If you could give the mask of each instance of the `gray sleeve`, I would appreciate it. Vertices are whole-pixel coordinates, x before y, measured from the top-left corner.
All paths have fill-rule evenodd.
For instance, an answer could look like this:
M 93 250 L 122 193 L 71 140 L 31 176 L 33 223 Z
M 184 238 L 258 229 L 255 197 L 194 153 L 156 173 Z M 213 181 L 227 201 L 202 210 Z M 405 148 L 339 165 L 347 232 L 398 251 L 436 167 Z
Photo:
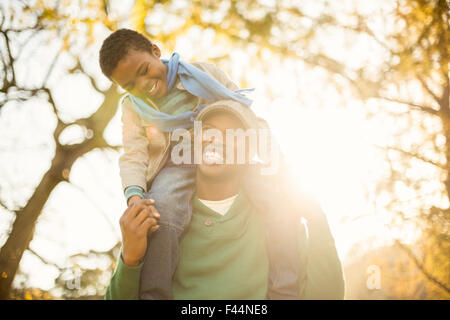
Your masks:
M 320 207 L 318 203 L 312 201 L 307 204 L 308 214 L 307 222 L 308 236 L 305 247 L 306 251 L 305 262 L 306 271 L 303 276 L 302 282 L 300 286 L 301 290 L 301 299 L 343 299 L 345 291 L 344 277 L 341 263 L 336 249 L 334 240 L 325 215 Z

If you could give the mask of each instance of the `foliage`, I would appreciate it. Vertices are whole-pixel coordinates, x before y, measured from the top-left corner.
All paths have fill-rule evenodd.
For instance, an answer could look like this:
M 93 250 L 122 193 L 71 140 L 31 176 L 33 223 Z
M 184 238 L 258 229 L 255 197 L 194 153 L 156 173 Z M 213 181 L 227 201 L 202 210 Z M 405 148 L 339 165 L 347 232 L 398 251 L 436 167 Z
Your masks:
M 7 240 L 0 253 L 0 299 L 7 296 L 23 254 L 33 237 L 35 224 L 54 188 L 61 182 L 70 182 L 70 170 L 77 159 L 97 148 L 119 150 L 121 146 L 111 146 L 103 139 L 104 130 L 116 112 L 120 94 L 115 86 L 104 89 L 93 72 L 85 53 L 99 44 L 99 36 L 123 26 L 133 27 L 164 46 L 167 51 L 173 50 L 179 37 L 198 29 L 201 36 L 213 31 L 216 45 L 247 49 L 255 54 L 253 58 L 257 67 L 263 68 L 271 64 L 267 57 L 300 61 L 311 67 L 326 70 L 335 86 L 350 88 L 367 109 L 368 116 L 375 121 L 397 121 L 398 127 L 389 144 L 378 146 L 386 160 L 385 178 L 370 191 L 375 214 L 386 215 L 389 228 L 402 239 L 414 229 L 415 237 L 385 250 L 393 250 L 392 261 L 383 260 L 384 255 L 374 251 L 371 258 L 383 268 L 414 277 L 411 281 L 392 278 L 385 288 L 385 298 L 448 298 L 450 284 L 449 251 L 449 208 L 450 178 L 448 174 L 450 158 L 449 55 L 449 10 L 446 0 L 407 0 L 387 1 L 378 12 L 359 10 L 358 3 L 353 9 L 339 8 L 331 1 L 314 1 L 314 10 L 309 9 L 310 3 L 301 4 L 294 2 L 237 0 L 219 1 L 134 1 L 129 15 L 114 8 L 114 1 L 61 1 L 39 0 L 29 3 L 24 1 L 4 2 L 0 5 L 0 109 L 13 102 L 21 103 L 36 97 L 50 104 L 57 123 L 53 133 L 55 151 L 50 168 L 45 172 L 29 198 L 20 203 L 7 203 L 0 198 L 3 209 L 16 217 Z M 57 70 L 61 74 L 82 74 L 89 78 L 91 87 L 104 98 L 97 111 L 88 117 L 67 121 L 53 98 L 51 88 L 48 83 L 61 56 L 70 56 L 73 65 Z M 54 61 L 41 78 L 29 82 L 17 66 L 28 64 L 21 56 L 22 50 L 36 43 L 41 47 L 50 48 L 55 41 L 59 44 Z M 369 55 L 357 63 L 330 50 L 323 34 L 336 35 L 350 42 L 348 50 L 357 51 L 359 41 L 369 41 L 382 57 L 381 61 L 374 61 Z M 71 125 L 81 126 L 90 134 L 80 143 L 67 145 L 59 143 L 60 134 Z M 102 294 L 102 286 L 87 290 L 105 273 L 101 269 L 83 270 L 82 287 L 94 295 Z M 11 298 L 43 296 L 30 289 L 13 289 Z M 61 272 L 55 285 L 63 289 L 66 274 L 73 271 L 74 264 Z M 209 56 L 210 61 L 226 64 L 228 54 Z M 76 298 L 78 294 L 62 289 L 64 298 Z M 401 252 L 405 259 L 397 259 Z M 245 76 L 240 83 L 246 85 Z

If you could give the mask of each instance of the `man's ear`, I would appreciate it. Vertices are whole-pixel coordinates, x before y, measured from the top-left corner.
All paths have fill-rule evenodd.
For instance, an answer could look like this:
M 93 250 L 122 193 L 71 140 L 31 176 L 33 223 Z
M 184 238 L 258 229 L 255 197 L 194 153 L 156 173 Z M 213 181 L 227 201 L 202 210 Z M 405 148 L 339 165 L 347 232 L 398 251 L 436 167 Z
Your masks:
M 154 55 L 158 58 L 162 57 L 161 56 L 161 52 L 159 48 L 156 44 L 152 44 L 152 50 Z

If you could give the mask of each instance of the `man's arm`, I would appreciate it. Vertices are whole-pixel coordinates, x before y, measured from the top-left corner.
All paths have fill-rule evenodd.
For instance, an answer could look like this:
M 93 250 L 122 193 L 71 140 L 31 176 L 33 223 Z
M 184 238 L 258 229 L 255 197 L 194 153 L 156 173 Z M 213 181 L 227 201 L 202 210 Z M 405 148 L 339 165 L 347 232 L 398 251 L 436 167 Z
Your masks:
M 154 232 L 159 228 L 157 219 L 161 217 L 154 206 L 154 200 L 144 199 L 132 203 L 125 211 L 120 220 L 120 225 L 122 236 L 122 247 L 116 268 L 106 292 L 105 299 L 117 299 L 122 300 L 139 299 L 139 286 L 140 274 L 142 267 L 141 261 L 145 254 L 147 247 L 147 232 Z
M 141 263 L 136 266 L 129 266 L 124 263 L 120 253 L 116 268 L 110 282 L 105 295 L 105 300 L 139 300 L 139 282 L 141 269 L 143 264 Z
M 333 238 L 325 215 L 321 209 L 319 203 L 312 200 L 306 200 L 306 215 L 308 231 L 308 236 L 306 250 L 306 274 L 300 286 L 301 290 L 300 295 L 300 299 L 343 299 L 345 288 L 343 272 L 340 260 L 338 256 Z

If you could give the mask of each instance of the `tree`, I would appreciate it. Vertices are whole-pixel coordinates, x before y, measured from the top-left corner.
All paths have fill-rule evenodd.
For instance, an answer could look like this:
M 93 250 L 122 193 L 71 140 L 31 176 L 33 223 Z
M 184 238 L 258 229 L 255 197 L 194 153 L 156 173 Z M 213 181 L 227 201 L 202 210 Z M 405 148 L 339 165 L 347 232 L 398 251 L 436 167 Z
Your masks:
M 315 10 L 310 10 L 311 3 L 258 2 L 249 0 L 205 1 L 196 0 L 188 2 L 136 0 L 132 6 L 131 27 L 164 44 L 165 49 L 169 51 L 175 47 L 178 37 L 200 28 L 200 35 L 213 31 L 216 43 L 241 48 L 257 48 L 254 59 L 257 68 L 264 68 L 266 64 L 264 52 L 269 50 L 272 57 L 300 61 L 312 68 L 327 70 L 331 82 L 337 87 L 352 90 L 354 95 L 363 102 L 372 118 L 386 117 L 406 124 L 393 134 L 390 144 L 379 146 L 388 166 L 386 177 L 371 191 L 375 212 L 385 212 L 391 218 L 390 225 L 393 229 L 404 229 L 412 224 L 422 234 L 412 249 L 404 243 L 397 242 L 429 283 L 448 295 L 449 290 L 449 267 L 448 263 L 449 227 L 448 201 L 450 189 L 449 163 L 450 159 L 449 84 L 448 66 L 449 62 L 448 2 L 444 0 L 425 1 L 417 0 L 388 1 L 380 6 L 380 12 L 364 12 L 357 7 L 363 2 L 355 1 L 356 8 L 342 8 L 331 1 L 314 1 Z M 2 4 L 0 32 L 2 40 L 1 54 L 0 107 L 12 101 L 20 102 L 35 96 L 44 97 L 52 106 L 57 122 L 54 132 L 55 154 L 51 165 L 25 205 L 13 207 L 2 205 L 5 209 L 14 213 L 16 217 L 7 241 L 0 251 L 0 298 L 6 298 L 23 253 L 33 237 L 33 227 L 50 194 L 57 184 L 68 179 L 70 168 L 78 158 L 96 148 L 118 150 L 118 146 L 109 146 L 103 138 L 105 127 L 116 112 L 120 95 L 115 86 L 102 90 L 93 76 L 88 73 L 80 58 L 84 49 L 101 40 L 94 37 L 96 27 L 114 30 L 126 24 L 128 16 L 112 9 L 112 3 L 105 1 L 91 2 L 91 4 L 58 2 L 53 6 L 42 0 L 31 6 L 21 2 Z M 20 47 L 26 44 L 27 37 L 59 38 L 63 45 L 56 56 L 67 52 L 77 63 L 65 72 L 81 72 L 90 78 L 92 87 L 104 97 L 104 101 L 90 117 L 68 122 L 62 121 L 50 89 L 46 85 L 54 64 L 37 85 L 30 87 L 17 80 L 17 66 L 20 62 Z M 331 33 L 341 40 L 351 40 L 349 50 L 358 51 L 358 41 L 365 39 L 380 51 L 381 60 L 373 61 L 369 58 L 356 67 L 348 57 L 338 57 L 330 51 L 323 37 L 323 33 Z M 63 130 L 72 125 L 82 126 L 91 133 L 83 142 L 71 145 L 60 145 L 59 137 Z M 228 58 L 227 54 L 208 58 L 216 62 L 225 64 Z M 406 190 L 413 196 L 405 198 L 400 194 Z M 420 137 L 413 140 L 412 133 L 420 132 Z M 419 173 L 424 167 L 428 170 L 425 174 Z M 240 84 L 247 85 L 244 76 Z
M 72 18 L 62 5 L 58 3 L 52 8 L 44 2 L 39 2 L 32 6 L 22 3 L 13 2 L 0 5 L 0 32 L 2 40 L 1 58 L 0 103 L 1 108 L 12 101 L 25 101 L 35 96 L 44 97 L 52 107 L 57 124 L 53 134 L 55 145 L 55 153 L 50 167 L 46 172 L 25 205 L 11 208 L 2 203 L 3 208 L 14 213 L 16 217 L 8 238 L 0 252 L 0 299 L 6 299 L 23 253 L 28 247 L 33 237 L 35 223 L 52 191 L 60 182 L 68 180 L 71 167 L 78 158 L 97 148 L 104 149 L 115 149 L 119 147 L 109 145 L 102 136 L 107 125 L 116 112 L 120 95 L 116 87 L 112 86 L 105 90 L 101 90 L 97 85 L 95 79 L 86 72 L 80 60 L 80 53 L 72 53 L 71 45 L 78 41 L 77 37 L 87 38 L 98 21 L 107 20 L 106 13 L 98 16 L 97 20 L 89 18 L 80 19 L 75 23 L 67 24 Z M 92 87 L 98 92 L 104 96 L 103 102 L 91 116 L 71 122 L 65 122 L 61 120 L 58 108 L 53 98 L 51 89 L 46 85 L 58 58 L 63 52 L 72 55 L 77 62 L 75 66 L 66 72 L 80 72 L 90 78 Z M 30 43 L 30 38 L 41 36 L 48 41 L 55 38 L 60 40 L 62 45 L 48 71 L 36 85 L 29 86 L 19 81 L 16 68 L 19 63 L 26 63 L 20 59 L 21 50 Z M 67 127 L 77 125 L 86 129 L 89 134 L 83 142 L 64 146 L 59 141 L 60 135 Z M 105 10 L 105 7 L 98 6 L 90 10 Z M 78 31 L 83 27 L 87 28 L 85 32 Z M 40 44 L 46 46 L 45 42 Z

